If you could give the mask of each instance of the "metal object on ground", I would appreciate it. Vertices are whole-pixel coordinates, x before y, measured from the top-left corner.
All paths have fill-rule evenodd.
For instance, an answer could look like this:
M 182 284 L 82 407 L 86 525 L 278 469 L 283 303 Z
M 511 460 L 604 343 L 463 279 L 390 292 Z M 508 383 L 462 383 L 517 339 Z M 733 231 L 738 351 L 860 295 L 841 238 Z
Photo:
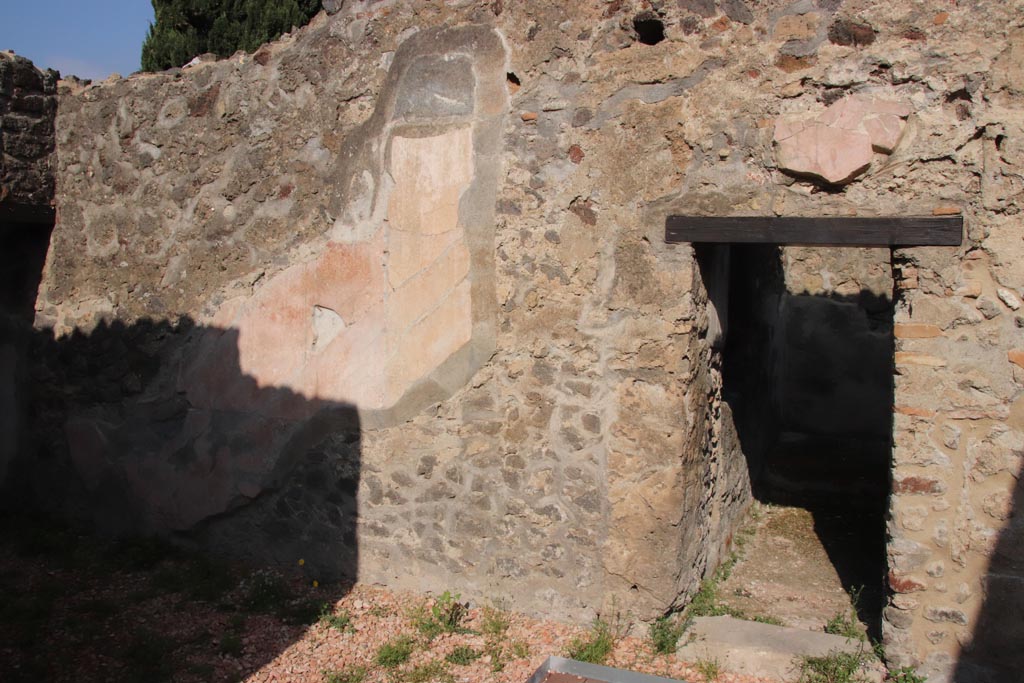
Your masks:
M 527 683 L 682 683 L 681 681 L 577 661 L 557 656 L 549 656 L 547 660 L 536 670 Z

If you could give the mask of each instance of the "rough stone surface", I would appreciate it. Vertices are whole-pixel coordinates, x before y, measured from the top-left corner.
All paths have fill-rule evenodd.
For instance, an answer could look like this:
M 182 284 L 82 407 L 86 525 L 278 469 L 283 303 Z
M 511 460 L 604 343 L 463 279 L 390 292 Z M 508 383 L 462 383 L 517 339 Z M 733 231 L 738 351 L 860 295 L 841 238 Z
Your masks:
M 654 46 L 638 42 L 631 23 L 642 3 L 491 3 L 353 2 L 255 54 L 94 85 L 63 84 L 57 122 L 57 223 L 36 315 L 40 364 L 33 368 L 44 451 L 31 474 L 39 495 L 108 528 L 181 529 L 195 540 L 286 565 L 302 554 L 310 566 L 384 583 L 510 600 L 522 610 L 587 617 L 611 603 L 645 618 L 682 604 L 721 558 L 750 495 L 748 464 L 722 391 L 722 355 L 709 336 L 715 315 L 693 248 L 663 244 L 665 215 L 923 215 L 960 206 L 967 228 L 960 248 L 908 248 L 895 251 L 896 324 L 934 326 L 896 339 L 889 568 L 893 574 L 883 634 L 891 664 L 919 666 L 934 681 L 1007 680 L 1020 671 L 1021 501 L 1024 371 L 1018 366 L 1022 317 L 1011 306 L 1024 290 L 1020 206 L 1024 193 L 1024 121 L 1018 74 L 1020 0 L 978 8 L 928 0 L 913 6 L 860 2 L 660 3 L 666 38 Z M 829 257 L 790 269 L 788 276 L 841 280 Z M 870 27 L 871 35 L 828 42 L 826 32 L 839 19 Z M 812 145 L 781 150 L 803 130 Z M 434 188 L 421 197 L 409 183 Z
M 895 149 L 903 132 L 904 120 L 910 113 L 910 108 L 900 103 L 857 95 L 852 95 L 839 100 L 811 121 L 781 119 L 776 123 L 774 138 L 777 148 L 776 155 L 780 169 L 799 175 L 819 178 L 831 184 L 845 184 L 868 169 L 873 160 L 873 152 L 891 154 Z
M 686 639 L 677 652 L 688 661 L 718 661 L 725 670 L 752 676 L 763 676 L 782 681 L 797 682 L 801 677 L 800 671 L 793 663 L 803 657 L 822 657 L 834 652 L 857 653 L 865 646 L 862 642 L 835 635 L 743 620 L 727 616 L 698 617 L 687 631 Z M 862 680 L 880 683 L 886 674 L 878 664 L 863 669 L 858 675 Z
M 51 206 L 53 199 L 54 172 L 51 165 L 54 146 L 54 121 L 57 105 L 56 95 L 58 74 L 51 70 L 39 71 L 28 59 L 0 50 L 0 204 L 22 204 L 32 206 Z

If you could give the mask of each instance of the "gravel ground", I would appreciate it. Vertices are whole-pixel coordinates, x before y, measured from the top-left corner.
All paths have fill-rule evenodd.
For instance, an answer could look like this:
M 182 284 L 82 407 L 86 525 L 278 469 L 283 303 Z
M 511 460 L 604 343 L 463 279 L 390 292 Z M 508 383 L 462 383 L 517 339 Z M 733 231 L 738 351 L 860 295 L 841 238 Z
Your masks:
M 393 593 L 380 588 L 358 585 L 336 604 L 336 611 L 346 610 L 351 616 L 354 628 L 343 633 L 325 625 L 314 626 L 272 660 L 248 677 L 246 681 L 324 681 L 324 670 L 339 671 L 361 666 L 367 667 L 366 683 L 390 682 L 431 661 L 441 661 L 458 646 L 467 646 L 481 652 L 488 651 L 488 637 L 481 633 L 443 634 L 428 644 L 419 638 L 421 644 L 408 663 L 395 671 L 374 665 L 374 657 L 381 645 L 403 634 L 418 635 L 407 614 L 410 608 L 426 601 L 423 596 Z M 524 683 L 549 655 L 564 655 L 572 639 L 589 635 L 589 628 L 546 620 L 538 620 L 512 613 L 505 613 L 509 626 L 501 638 L 506 653 L 516 646 L 526 650 L 525 658 L 511 652 L 502 669 L 496 672 L 495 657 L 487 653 L 470 665 L 447 665 L 447 672 L 456 682 L 491 681 L 498 683 Z M 646 639 L 628 635 L 617 639 L 606 665 L 695 682 L 705 680 L 694 664 L 682 661 L 674 656 L 655 655 Z M 483 609 L 470 609 L 463 624 L 468 631 L 482 632 Z M 722 673 L 717 680 L 721 683 L 772 683 L 770 679 L 753 678 Z
M 0 518 L 0 680 L 6 683 L 173 682 L 272 681 L 331 683 L 525 682 L 549 655 L 566 655 L 572 641 L 592 634 L 591 626 L 540 620 L 486 606 L 465 606 L 431 596 L 392 592 L 376 586 L 317 585 L 296 566 L 293 577 L 218 563 L 152 541 L 104 542 L 35 520 Z M 646 633 L 618 633 L 605 664 L 697 683 L 705 680 L 700 665 L 654 653 Z M 381 647 L 404 637 L 410 642 L 408 660 L 392 665 L 381 659 Z M 716 679 L 722 683 L 775 683 L 723 673 Z

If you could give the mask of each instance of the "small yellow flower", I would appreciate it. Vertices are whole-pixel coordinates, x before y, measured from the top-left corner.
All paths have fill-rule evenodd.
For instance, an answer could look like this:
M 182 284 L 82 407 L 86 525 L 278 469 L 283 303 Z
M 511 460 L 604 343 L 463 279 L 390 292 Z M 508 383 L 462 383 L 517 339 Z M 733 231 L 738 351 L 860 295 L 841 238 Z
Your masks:
M 319 586 L 319 584 L 317 580 L 313 580 L 312 585 L 315 588 Z
M 298 561 L 298 565 L 301 566 L 302 566 L 305 564 L 305 560 L 303 559 L 299 559 Z

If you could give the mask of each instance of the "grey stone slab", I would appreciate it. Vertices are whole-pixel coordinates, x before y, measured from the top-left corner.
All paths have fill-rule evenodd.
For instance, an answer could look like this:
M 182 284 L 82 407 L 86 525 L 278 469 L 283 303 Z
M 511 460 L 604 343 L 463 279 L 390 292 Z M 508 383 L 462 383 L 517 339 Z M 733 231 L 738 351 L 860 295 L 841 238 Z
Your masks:
M 829 634 L 742 620 L 726 616 L 697 618 L 687 633 L 688 639 L 678 649 L 679 656 L 689 661 L 706 660 L 717 660 L 724 669 L 736 673 L 777 678 L 784 681 L 795 681 L 799 679 L 799 659 L 809 656 L 824 656 L 834 652 L 846 652 L 855 653 L 871 647 L 866 643 Z M 864 676 L 871 681 L 883 681 L 884 670 L 880 663 L 868 666 Z

